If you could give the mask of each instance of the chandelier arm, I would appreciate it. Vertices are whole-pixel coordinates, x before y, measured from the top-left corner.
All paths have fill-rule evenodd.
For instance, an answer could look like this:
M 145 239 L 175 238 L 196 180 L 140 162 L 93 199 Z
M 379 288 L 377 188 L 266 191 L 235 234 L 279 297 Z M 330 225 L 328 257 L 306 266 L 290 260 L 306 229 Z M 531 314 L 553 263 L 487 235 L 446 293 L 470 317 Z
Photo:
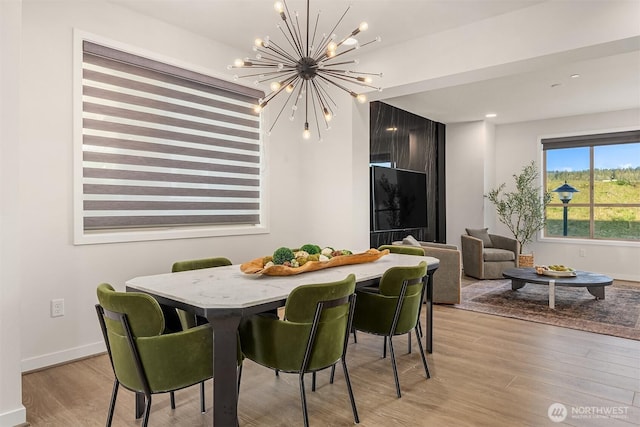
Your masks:
M 276 78 L 281 79 L 282 76 L 271 76 L 273 77 L 269 77 L 262 79 L 258 80 L 259 83 L 262 83 L 267 81 L 271 81 L 275 79 Z M 284 80 L 282 80 L 283 82 L 290 79 L 294 76 L 296 75 L 295 72 L 292 75 L 286 76 Z M 281 74 L 278 72 L 273 72 L 271 73 L 270 73 L 260 74 L 266 76 L 277 74 Z
M 276 43 L 271 40 L 269 42 L 269 46 L 267 47 L 266 48 L 278 54 L 284 58 L 285 59 L 289 60 L 294 63 L 297 62 L 297 59 L 284 49 Z M 285 33 L 283 32 L 287 40 L 291 45 L 291 41 L 287 38 Z
M 318 44 L 313 54 L 313 58 L 317 60 L 317 58 L 319 58 L 320 53 L 321 53 L 328 43 L 327 40 L 328 38 L 326 34 L 323 34 L 323 35 Z
M 305 90 L 305 122 L 308 123 L 308 115 L 309 95 L 309 80 L 305 80 L 304 82 Z
M 316 108 L 316 104 L 314 101 L 313 95 L 312 97 L 312 106 L 314 111 L 314 115 L 316 123 L 316 126 L 318 134 L 318 136 L 319 140 L 321 135 L 320 133 L 321 131 L 320 130 L 318 117 L 318 113 Z M 327 128 L 328 127 L 328 123 L 325 124 L 327 124 Z M 326 119 L 325 118 L 325 123 L 326 121 Z
M 306 26 L 306 57 L 310 56 L 309 55 L 309 19 L 310 13 L 309 8 L 310 4 L 309 1 L 311 0 L 307 0 L 307 11 L 306 15 L 307 19 Z
M 283 4 L 285 8 L 286 12 L 286 16 L 288 17 L 288 20 L 283 18 L 284 20 L 292 40 L 288 40 L 289 42 L 299 54 L 301 56 L 303 56 L 302 43 L 296 43 L 296 38 L 293 33 L 288 21 L 292 21 L 292 26 L 293 24 L 292 15 L 285 0 L 283 0 Z M 287 39 L 288 39 L 286 35 L 282 29 L 281 30 Z
M 308 44 L 308 49 L 315 44 L 315 39 L 316 37 L 319 20 L 320 15 L 320 11 L 319 10 L 316 16 L 316 21 L 314 27 L 313 35 L 311 41 L 311 45 Z M 307 56 L 310 56 L 310 52 L 308 50 Z
M 298 54 L 298 55 L 303 56 L 302 46 L 298 44 L 298 41 L 292 30 L 292 29 L 287 20 L 285 20 L 285 24 L 289 34 L 288 36 L 283 29 L 282 26 L 278 26 L 281 31 L 285 37 L 285 38 L 293 48 Z
M 329 33 L 329 34 L 333 34 L 336 29 L 342 21 L 351 7 L 351 5 L 349 5 L 346 9 L 345 11 L 332 29 Z
M 286 86 L 282 85 L 281 87 L 274 91 L 270 93 L 264 98 L 260 104 L 261 108 L 267 105 L 272 99 L 284 90 L 285 90 Z
M 326 100 L 330 101 L 333 106 L 337 108 L 337 104 L 326 89 L 320 85 L 318 84 L 317 83 L 316 87 L 319 92 L 321 92 Z M 328 106 L 330 102 L 325 101 Z M 331 109 L 332 113 L 333 115 L 333 109 L 332 111 Z
M 294 33 L 297 38 L 297 42 L 300 47 L 301 51 L 303 52 L 305 51 L 304 46 L 302 39 L 302 33 L 300 29 L 299 16 L 297 12 L 296 11 L 295 20 L 295 26 L 292 25 L 294 32 Z M 307 5 L 307 17 L 308 15 L 308 3 Z M 307 22 L 307 26 L 308 28 L 308 24 Z
M 330 57 L 327 54 L 327 52 L 322 53 L 324 54 L 317 60 L 320 61 L 325 62 L 330 61 L 338 57 L 351 52 L 355 50 L 357 48 L 353 47 L 339 53 L 337 53 Z M 326 64 L 329 65 L 331 64 Z
M 279 119 L 282 113 L 288 104 L 290 99 L 293 94 L 293 91 L 292 91 L 287 98 L 287 99 L 283 104 L 273 123 L 268 132 L 271 133 L 275 125 Z
M 327 82 L 339 88 L 348 93 L 353 97 L 357 97 L 358 94 L 344 86 L 322 75 L 320 75 L 316 76 Z
M 322 68 L 326 70 L 330 70 L 332 69 L 327 67 L 333 67 L 341 65 L 354 64 L 358 63 L 357 62 L 355 59 L 354 60 L 339 62 L 337 63 L 327 64 L 323 62 L 323 65 L 326 66 Z
M 329 75 L 335 78 L 354 84 L 356 84 L 363 87 L 367 87 L 375 89 L 378 89 L 378 87 L 372 85 L 358 80 L 357 77 L 347 76 L 339 74 L 333 73 L 326 73 Z M 326 72 L 326 70 L 323 71 Z
M 297 107 L 298 103 L 301 98 L 301 94 L 303 89 L 304 84 L 300 84 L 299 87 L 298 92 L 296 96 L 296 99 L 292 107 L 292 113 L 291 117 L 294 118 L 295 116 L 295 112 L 297 111 Z
M 376 42 L 380 42 L 381 41 L 380 37 L 376 37 L 375 39 L 369 41 L 362 44 L 360 44 L 360 48 L 362 48 L 368 45 Z
M 260 73 L 248 74 L 240 76 L 237 77 L 240 79 L 242 79 L 250 77 L 263 76 L 282 73 L 288 72 L 292 72 L 289 70 L 284 70 L 282 71 L 277 71 L 266 73 Z M 271 80 L 272 79 L 267 79 L 267 80 Z M 267 81 L 266 80 L 262 80 L 265 81 Z
M 261 60 L 267 61 L 271 61 L 272 63 L 277 64 L 283 62 L 283 60 L 288 61 L 295 62 L 296 60 L 288 54 L 286 56 L 282 53 L 277 50 L 278 49 L 268 48 L 270 50 L 262 50 L 258 49 L 258 52 L 260 52 Z
M 330 113 L 331 118 L 334 114 L 334 113 L 324 98 L 324 94 L 320 91 L 320 87 L 317 85 L 315 81 L 312 81 L 312 85 L 316 96 L 323 111 L 323 119 L 324 119 L 327 126 L 328 127 L 329 125 L 327 117 L 324 113 L 325 111 Z

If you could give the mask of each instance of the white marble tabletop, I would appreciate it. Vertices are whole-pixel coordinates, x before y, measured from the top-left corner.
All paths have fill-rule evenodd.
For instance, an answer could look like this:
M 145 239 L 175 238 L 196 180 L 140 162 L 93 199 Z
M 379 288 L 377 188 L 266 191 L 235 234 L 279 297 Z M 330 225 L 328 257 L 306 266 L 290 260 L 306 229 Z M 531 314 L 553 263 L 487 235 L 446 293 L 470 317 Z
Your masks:
M 335 267 L 291 276 L 276 276 L 254 275 L 242 273 L 239 265 L 234 265 L 205 269 L 138 277 L 126 281 L 127 289 L 145 292 L 204 309 L 244 308 L 286 299 L 290 292 L 299 285 L 330 282 L 341 280 L 351 273 L 355 274 L 357 283 L 381 277 L 386 270 L 394 266 L 406 266 L 415 265 L 424 260 L 430 267 L 439 265 L 439 260 L 435 258 L 390 253 L 373 262 Z

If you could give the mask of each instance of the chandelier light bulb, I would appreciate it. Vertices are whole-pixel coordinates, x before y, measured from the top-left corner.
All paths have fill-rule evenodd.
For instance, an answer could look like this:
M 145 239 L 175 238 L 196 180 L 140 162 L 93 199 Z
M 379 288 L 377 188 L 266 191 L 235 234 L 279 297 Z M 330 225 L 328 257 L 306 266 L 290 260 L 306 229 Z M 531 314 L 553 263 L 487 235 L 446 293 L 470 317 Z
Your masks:
M 272 91 L 276 91 L 281 88 L 281 83 L 279 82 L 273 81 L 275 82 L 271 82 L 270 87 Z
M 242 67 L 244 65 L 244 61 L 243 60 L 238 58 L 239 59 L 235 59 L 234 64 L 235 67 Z
M 305 124 L 303 134 L 303 138 L 305 139 L 309 139 L 311 135 L 310 131 L 309 130 L 309 126 L 308 122 L 305 122 Z
M 258 38 L 256 38 L 254 42 L 255 46 L 258 47 L 262 47 L 264 42 L 263 41 L 262 39 Z
M 276 3 L 275 1 L 274 7 L 275 11 L 280 14 L 284 12 L 284 6 L 282 2 L 278 1 Z
M 366 22 L 361 22 L 358 28 L 359 31 L 366 31 L 368 28 L 368 23 Z
M 332 119 L 332 115 L 330 111 L 325 107 L 323 110 L 323 113 L 326 121 L 330 121 Z
M 293 92 L 294 88 L 294 86 L 292 83 L 288 85 L 287 86 L 285 89 L 286 92 L 289 93 Z
M 358 94 L 356 98 L 359 103 L 364 104 L 367 100 L 366 96 L 363 94 Z
M 262 110 L 263 109 L 262 105 L 255 105 L 254 108 L 253 107 L 255 113 L 260 113 Z

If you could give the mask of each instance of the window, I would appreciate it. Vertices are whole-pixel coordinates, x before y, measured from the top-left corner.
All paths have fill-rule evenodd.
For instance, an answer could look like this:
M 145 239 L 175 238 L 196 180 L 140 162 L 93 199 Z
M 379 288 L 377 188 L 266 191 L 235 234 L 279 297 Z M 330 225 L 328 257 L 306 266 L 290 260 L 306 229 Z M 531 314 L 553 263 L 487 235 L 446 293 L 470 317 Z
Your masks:
M 545 232 L 546 237 L 559 237 L 565 235 L 565 223 L 564 212 L 566 208 L 566 236 L 575 238 L 640 241 L 640 130 L 621 132 L 543 139 L 545 173 L 545 187 L 547 191 L 552 191 L 566 182 L 577 190 L 565 207 L 556 193 L 546 210 L 547 222 Z
M 76 232 L 83 236 L 128 231 L 139 232 L 189 228 L 195 230 L 215 226 L 255 226 L 261 224 L 261 171 L 262 157 L 260 118 L 252 109 L 263 92 L 84 40 L 82 46 L 82 133 L 81 184 L 81 207 L 76 206 Z M 131 240 L 147 240 L 140 237 Z

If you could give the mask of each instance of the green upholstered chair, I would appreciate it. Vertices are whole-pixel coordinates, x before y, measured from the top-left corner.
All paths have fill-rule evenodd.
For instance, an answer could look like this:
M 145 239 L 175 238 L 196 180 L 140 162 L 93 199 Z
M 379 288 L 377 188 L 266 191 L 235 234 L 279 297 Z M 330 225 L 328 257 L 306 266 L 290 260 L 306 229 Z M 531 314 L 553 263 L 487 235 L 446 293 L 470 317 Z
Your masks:
M 208 258 L 180 261 L 176 262 L 172 265 L 172 272 L 178 272 L 201 269 L 232 265 L 232 263 L 229 259 L 222 257 L 214 257 Z M 179 309 L 176 309 L 182 328 L 182 330 L 186 330 L 200 324 L 206 323 L 206 319 L 199 318 L 195 315 Z
M 282 372 L 299 374 L 299 382 L 304 424 L 308 427 L 308 418 L 304 380 L 304 374 L 316 372 L 336 365 L 341 360 L 355 422 L 359 421 L 346 363 L 346 355 L 348 340 L 348 333 L 351 324 L 355 302 L 355 276 L 351 274 L 343 280 L 330 283 L 302 285 L 292 291 L 286 301 L 283 320 L 264 314 L 253 315 L 242 320 L 239 329 L 242 349 L 244 356 L 266 367 Z
M 379 252 L 387 249 L 392 253 L 397 253 L 409 255 L 425 256 L 424 248 L 418 247 L 394 245 L 383 245 L 378 248 Z
M 107 426 L 111 426 L 118 390 L 120 385 L 145 397 L 145 407 L 142 427 L 147 426 L 153 394 L 171 392 L 171 408 L 175 409 L 174 391 L 203 382 L 212 377 L 212 342 L 213 336 L 210 325 L 203 325 L 179 332 L 167 334 L 163 334 L 165 327 L 163 313 L 157 301 L 150 296 L 142 293 L 116 292 L 111 285 L 104 283 L 97 287 L 98 302 L 96 309 L 107 349 L 115 376 L 107 422 Z M 203 395 L 200 406 L 204 407 Z
M 409 334 L 414 330 L 416 335 L 425 371 L 426 377 L 430 376 L 418 328 L 420 307 L 422 300 L 422 279 L 425 275 L 427 270 L 427 263 L 423 261 L 415 266 L 390 267 L 383 275 L 380 281 L 378 293 L 367 290 L 357 290 L 357 302 L 354 315 L 353 328 L 356 330 L 385 337 L 384 355 L 386 358 L 386 343 L 388 339 L 396 388 L 397 396 L 401 398 L 401 394 L 393 345 L 393 337 L 398 335 Z

